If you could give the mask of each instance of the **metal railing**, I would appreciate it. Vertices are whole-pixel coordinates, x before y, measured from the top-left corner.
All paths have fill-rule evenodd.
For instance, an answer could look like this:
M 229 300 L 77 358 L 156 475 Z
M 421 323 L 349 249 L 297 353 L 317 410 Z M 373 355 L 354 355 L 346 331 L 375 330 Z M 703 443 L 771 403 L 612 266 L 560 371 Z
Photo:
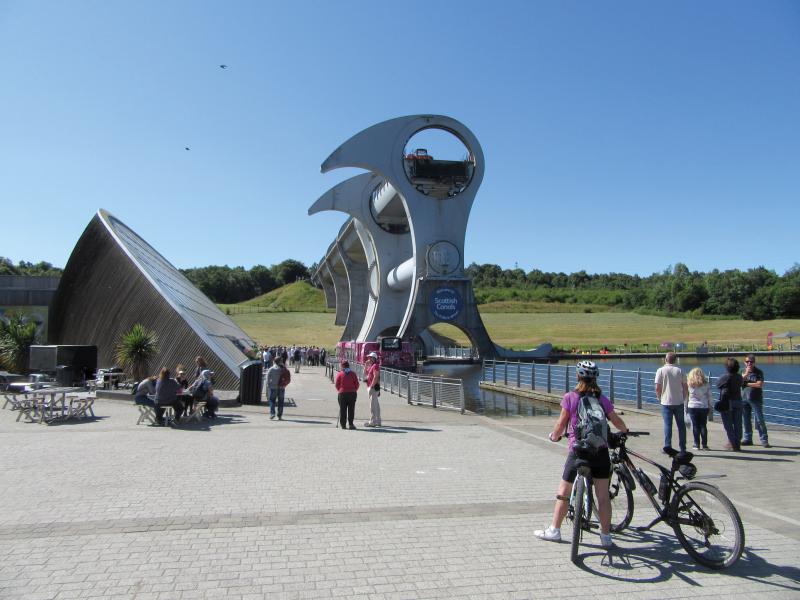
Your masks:
M 428 354 L 428 358 L 468 359 L 473 359 L 476 355 L 474 348 L 467 346 L 434 346 L 432 353 Z
M 565 393 L 575 387 L 575 371 L 573 365 L 543 364 L 505 361 L 483 360 L 481 380 L 527 390 L 535 390 L 550 393 Z M 626 402 L 635 404 L 638 409 L 647 404 L 654 407 L 659 404 L 655 390 L 655 371 L 630 370 L 611 368 L 599 368 L 598 384 L 612 402 Z M 793 428 L 800 428 L 800 384 L 791 382 L 766 381 L 764 388 L 764 413 L 766 422 Z M 715 384 L 718 379 L 707 374 L 715 401 L 719 394 Z M 713 420 L 713 411 L 709 414 Z
M 380 371 L 380 383 L 382 391 L 396 395 L 407 400 L 409 404 L 429 405 L 435 408 L 444 408 L 460 410 L 463 415 L 465 411 L 465 399 L 463 381 L 459 379 L 420 374 L 382 367 Z M 326 375 L 332 382 L 339 369 L 339 363 L 333 359 L 326 361 Z M 364 375 L 363 365 L 357 364 L 350 365 L 361 381 Z

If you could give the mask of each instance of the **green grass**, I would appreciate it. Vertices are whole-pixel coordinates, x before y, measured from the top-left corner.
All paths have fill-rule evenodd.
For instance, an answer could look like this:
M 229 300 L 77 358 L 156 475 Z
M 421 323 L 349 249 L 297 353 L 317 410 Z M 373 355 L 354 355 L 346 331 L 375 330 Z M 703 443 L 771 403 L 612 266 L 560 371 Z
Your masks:
M 482 313 L 483 320 L 494 342 L 506 347 L 525 350 L 546 341 L 563 348 L 597 349 L 605 345 L 611 348 L 625 344 L 639 346 L 648 343 L 653 350 L 663 341 L 683 342 L 693 346 L 707 340 L 710 344 L 766 345 L 766 334 L 770 331 L 777 333 L 800 328 L 800 319 L 788 319 L 756 322 L 740 320 L 700 320 L 652 316 L 618 312 L 582 313 Z M 315 344 L 333 348 L 341 335 L 342 327 L 334 325 L 334 315 L 329 313 L 277 313 L 233 314 L 233 319 L 252 337 L 260 343 L 281 344 Z M 468 339 L 455 328 L 444 324 L 437 324 L 433 328 L 438 335 L 452 339 L 454 344 L 466 344 Z
M 332 312 L 332 308 L 327 310 L 323 291 L 314 287 L 306 281 L 299 281 L 294 283 L 288 284 L 257 297 L 237 304 L 219 304 L 220 308 L 227 314 L 234 314 L 252 312 Z

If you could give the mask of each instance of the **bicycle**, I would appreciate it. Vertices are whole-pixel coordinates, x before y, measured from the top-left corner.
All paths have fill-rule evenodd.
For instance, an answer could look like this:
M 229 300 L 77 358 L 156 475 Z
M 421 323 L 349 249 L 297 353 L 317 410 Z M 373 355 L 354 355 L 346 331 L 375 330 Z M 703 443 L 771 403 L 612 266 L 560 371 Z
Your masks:
M 571 553 L 570 557 L 572 562 L 577 564 L 579 546 L 583 532 L 599 526 L 588 519 L 593 510 L 592 483 L 591 469 L 586 465 L 578 466 L 577 475 L 570 496 L 567 511 L 566 519 L 572 523 Z
M 613 531 L 621 531 L 629 525 L 632 519 L 634 506 L 632 491 L 636 486 L 634 476 L 656 511 L 657 516 L 649 525 L 636 527 L 636 531 L 647 531 L 661 521 L 672 527 L 682 546 L 693 559 L 702 565 L 717 570 L 730 567 L 738 561 L 744 548 L 745 534 L 741 519 L 735 507 L 719 488 L 704 482 L 691 481 L 698 471 L 692 462 L 693 454 L 670 449 L 671 465 L 667 468 L 644 456 L 626 447 L 627 438 L 650 434 L 644 432 L 610 434 L 612 477 L 610 488 L 612 503 L 623 515 L 612 526 Z M 660 470 L 660 479 L 658 489 L 647 474 L 633 463 L 632 456 L 646 462 Z M 682 485 L 680 479 L 687 480 Z

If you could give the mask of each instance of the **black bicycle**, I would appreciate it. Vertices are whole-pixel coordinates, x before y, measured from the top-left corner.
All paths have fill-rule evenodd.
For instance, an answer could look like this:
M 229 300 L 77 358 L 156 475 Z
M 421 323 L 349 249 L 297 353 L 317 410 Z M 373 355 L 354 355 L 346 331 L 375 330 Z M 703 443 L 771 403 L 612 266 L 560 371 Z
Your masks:
M 745 535 L 741 519 L 735 507 L 719 488 L 705 482 L 691 481 L 698 471 L 692 462 L 693 454 L 670 449 L 671 465 L 667 468 L 626 447 L 627 438 L 631 436 L 648 435 L 647 431 L 610 434 L 612 470 L 610 489 L 612 505 L 612 531 L 620 532 L 631 523 L 634 509 L 633 494 L 637 481 L 657 512 L 657 517 L 648 525 L 636 528 L 637 531 L 647 531 L 661 521 L 672 527 L 679 541 L 689 555 L 702 565 L 714 569 L 728 568 L 739 560 L 744 547 Z M 631 461 L 633 456 L 657 468 L 660 473 L 658 488 L 646 473 Z

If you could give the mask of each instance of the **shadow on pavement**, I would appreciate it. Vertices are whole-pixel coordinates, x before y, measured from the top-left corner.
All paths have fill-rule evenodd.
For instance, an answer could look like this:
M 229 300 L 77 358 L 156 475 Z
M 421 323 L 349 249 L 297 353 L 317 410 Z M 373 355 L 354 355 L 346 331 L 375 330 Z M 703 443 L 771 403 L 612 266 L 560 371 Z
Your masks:
M 691 574 L 716 572 L 722 575 L 756 581 L 763 584 L 786 590 L 800 591 L 800 568 L 792 566 L 775 566 L 763 559 L 751 548 L 746 547 L 739 561 L 730 568 L 717 571 L 704 567 L 691 558 L 673 535 L 657 532 L 632 532 L 627 530 L 614 537 L 639 545 L 632 547 L 605 549 L 599 548 L 599 541 L 595 544 L 582 544 L 580 550 L 587 548 L 589 552 L 580 552 L 578 566 L 583 570 L 598 576 L 617 581 L 632 582 L 657 582 L 676 577 L 691 585 L 702 586 L 694 579 Z M 780 576 L 789 581 L 770 581 L 773 576 Z M 598 550 L 591 549 L 594 545 Z

